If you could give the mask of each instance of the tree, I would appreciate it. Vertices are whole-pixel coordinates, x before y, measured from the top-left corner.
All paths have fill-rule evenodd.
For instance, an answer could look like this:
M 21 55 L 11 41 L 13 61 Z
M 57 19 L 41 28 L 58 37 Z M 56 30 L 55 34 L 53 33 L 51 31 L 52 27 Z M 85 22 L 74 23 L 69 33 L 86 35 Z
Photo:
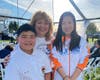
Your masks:
M 97 27 L 94 23 L 90 23 L 87 28 L 86 32 L 87 36 L 87 40 L 88 42 L 88 38 L 92 38 L 92 42 L 93 41 L 95 37 L 94 34 L 98 33 L 97 32 Z
M 16 31 L 17 30 L 19 26 L 17 22 L 13 21 L 11 21 L 8 26 L 9 30 L 9 33 L 12 33 Z
M 8 26 L 9 30 L 9 33 L 11 33 L 11 42 L 12 44 L 14 39 L 13 38 L 13 34 L 16 30 L 17 32 L 17 30 L 19 26 L 17 22 L 13 21 L 11 21 Z
M 97 27 L 94 23 L 90 23 L 87 28 L 86 33 L 88 35 L 92 35 L 97 32 Z

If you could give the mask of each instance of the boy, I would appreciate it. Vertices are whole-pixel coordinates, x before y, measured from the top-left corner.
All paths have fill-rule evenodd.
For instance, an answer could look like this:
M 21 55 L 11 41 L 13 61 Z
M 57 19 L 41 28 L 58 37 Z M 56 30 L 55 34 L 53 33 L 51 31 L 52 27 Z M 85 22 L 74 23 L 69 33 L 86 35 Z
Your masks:
M 5 76 L 4 80 L 50 80 L 50 74 L 51 70 L 50 63 L 49 59 L 46 54 L 45 55 L 42 51 L 34 49 L 35 42 L 36 38 L 36 34 L 35 36 L 36 33 L 33 27 L 32 28 L 29 24 L 25 24 L 23 25 L 18 29 L 17 33 L 17 37 L 18 47 L 11 53 L 13 53 L 13 57 L 12 55 L 10 61 L 8 64 L 5 71 Z

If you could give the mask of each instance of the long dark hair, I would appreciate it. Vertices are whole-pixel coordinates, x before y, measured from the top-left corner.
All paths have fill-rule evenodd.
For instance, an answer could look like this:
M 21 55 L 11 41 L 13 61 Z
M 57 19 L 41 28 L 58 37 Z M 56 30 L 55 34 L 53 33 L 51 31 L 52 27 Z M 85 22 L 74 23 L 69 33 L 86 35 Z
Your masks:
M 64 32 L 62 30 L 62 24 L 63 18 L 67 16 L 71 16 L 73 20 L 74 24 L 74 29 L 71 34 L 71 40 L 70 44 L 69 49 L 70 50 L 72 51 L 74 48 L 79 47 L 80 40 L 80 36 L 77 34 L 76 29 L 76 23 L 75 16 L 70 12 L 64 12 L 61 16 L 59 22 L 57 33 L 56 38 L 55 38 L 53 46 L 55 46 L 58 51 L 62 51 L 63 45 L 65 41 L 65 38 L 63 43 L 62 38 L 64 36 L 65 36 Z

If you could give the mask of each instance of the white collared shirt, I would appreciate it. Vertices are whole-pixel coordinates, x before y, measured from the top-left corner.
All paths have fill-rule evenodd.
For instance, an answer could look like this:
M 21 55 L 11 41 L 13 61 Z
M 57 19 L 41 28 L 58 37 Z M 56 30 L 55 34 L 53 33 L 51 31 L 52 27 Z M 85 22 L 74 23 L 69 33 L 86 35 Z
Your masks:
M 46 73 L 51 72 L 50 61 L 47 55 L 42 52 L 43 51 L 37 50 L 35 49 L 33 53 L 31 54 L 33 55 L 29 55 L 21 50 L 18 46 L 17 49 L 13 51 L 14 55 L 11 57 L 10 61 L 7 66 L 5 72 L 5 76 L 4 80 L 44 80 L 44 73 Z M 44 72 L 43 70 L 44 68 Z

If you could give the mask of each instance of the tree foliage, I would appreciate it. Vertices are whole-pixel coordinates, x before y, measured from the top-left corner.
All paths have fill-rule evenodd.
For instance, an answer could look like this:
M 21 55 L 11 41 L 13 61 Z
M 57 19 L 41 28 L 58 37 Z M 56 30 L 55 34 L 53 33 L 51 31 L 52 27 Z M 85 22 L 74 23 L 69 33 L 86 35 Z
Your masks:
M 94 23 L 90 23 L 87 28 L 86 32 L 87 36 L 89 34 L 93 34 L 97 32 L 97 27 Z
M 10 34 L 11 33 L 12 33 L 16 31 L 17 30 L 19 26 L 17 22 L 15 21 L 11 21 L 8 26 Z

